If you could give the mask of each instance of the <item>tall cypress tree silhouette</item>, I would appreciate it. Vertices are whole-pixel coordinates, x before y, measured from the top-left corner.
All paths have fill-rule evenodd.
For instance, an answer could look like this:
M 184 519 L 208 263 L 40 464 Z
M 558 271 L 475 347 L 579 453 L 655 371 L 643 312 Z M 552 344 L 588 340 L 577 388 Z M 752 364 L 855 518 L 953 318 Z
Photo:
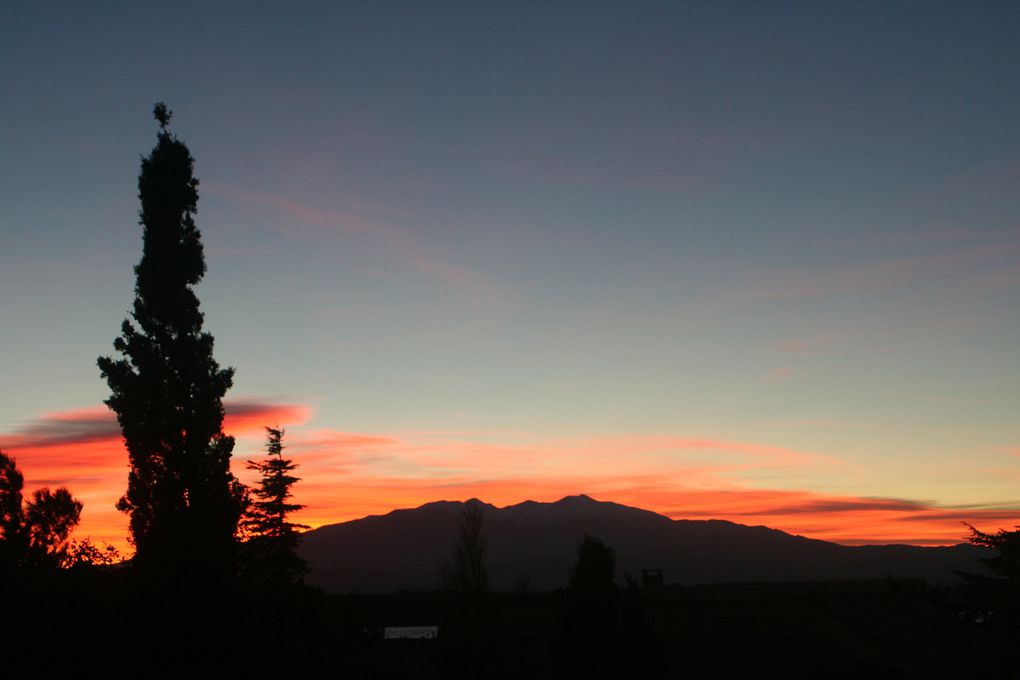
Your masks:
M 140 223 L 143 228 L 143 256 L 135 268 L 136 280 L 132 320 L 126 319 L 113 346 L 124 358 L 100 357 L 97 363 L 113 394 L 105 402 L 117 415 L 129 455 L 130 468 L 127 492 L 118 502 L 118 508 L 129 514 L 131 539 L 136 550 L 135 562 L 139 569 L 179 579 L 203 577 L 215 581 L 232 576 L 235 556 L 235 536 L 242 507 L 239 498 L 243 489 L 229 470 L 234 438 L 222 434 L 223 396 L 232 383 L 233 368 L 221 369 L 213 357 L 213 337 L 202 330 L 203 317 L 193 288 L 206 273 L 201 234 L 194 221 L 198 196 L 193 160 L 186 145 L 167 129 L 172 111 L 159 102 L 153 112 L 160 125 L 155 148 L 142 162 L 139 179 Z

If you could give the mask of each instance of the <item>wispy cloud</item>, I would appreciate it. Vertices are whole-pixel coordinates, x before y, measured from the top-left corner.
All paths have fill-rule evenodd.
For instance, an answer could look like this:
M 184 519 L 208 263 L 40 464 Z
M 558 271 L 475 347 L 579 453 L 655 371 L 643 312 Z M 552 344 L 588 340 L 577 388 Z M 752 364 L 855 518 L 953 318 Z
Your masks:
M 120 442 L 121 432 L 114 413 L 104 406 L 89 407 L 45 414 L 4 435 L 1 443 L 6 449 L 15 450 L 55 448 L 99 443 Z M 265 425 L 272 425 L 278 422 L 300 424 L 308 420 L 311 410 L 306 406 L 250 398 L 225 401 L 224 430 L 229 433 L 245 434 L 258 430 Z
M 936 249 L 890 256 L 821 269 L 783 269 L 754 273 L 754 285 L 744 287 L 743 296 L 746 301 L 826 297 L 838 295 L 874 294 L 934 280 L 943 286 L 950 280 L 958 286 L 980 289 L 993 285 L 1015 282 L 1016 259 L 1020 254 L 1020 240 L 1012 234 L 969 244 L 952 243 Z
M 324 483 L 306 473 L 299 499 L 308 505 L 302 520 L 314 526 L 386 512 L 398 507 L 414 507 L 436 499 L 463 500 L 476 497 L 502 507 L 527 500 L 554 501 L 567 495 L 585 493 L 594 497 L 652 510 L 676 519 L 722 519 L 750 525 L 762 525 L 796 534 L 850 545 L 892 543 L 947 545 L 966 541 L 970 524 L 989 530 L 1020 525 L 1020 508 L 956 508 L 907 499 L 838 496 L 801 491 L 756 489 L 751 487 L 701 488 L 681 480 L 663 480 L 662 475 L 600 475 L 544 477 L 525 476 L 503 479 L 456 476 L 434 479 L 371 475 L 360 472 L 347 476 L 339 487 L 335 481 Z
M 203 186 L 207 192 L 237 203 L 267 208 L 288 218 L 277 226 L 284 235 L 327 240 L 343 235 L 360 237 L 382 246 L 384 251 L 407 268 L 469 294 L 472 298 L 486 304 L 498 302 L 500 297 L 496 288 L 488 277 L 470 267 L 457 263 L 451 254 L 424 242 L 419 234 L 407 228 L 369 218 L 358 212 L 315 206 L 285 195 L 216 185 L 211 187 Z
M 528 500 L 553 501 L 565 495 L 580 493 L 650 509 L 678 519 L 727 519 L 742 523 L 764 525 L 807 536 L 851 544 L 902 542 L 938 545 L 960 543 L 968 534 L 963 522 L 998 527 L 1020 522 L 1020 506 L 946 506 L 924 500 L 829 494 L 800 490 L 755 488 L 745 474 L 781 468 L 794 471 L 831 468 L 840 463 L 826 456 L 762 444 L 711 439 L 654 435 L 544 440 L 507 444 L 438 435 L 351 436 L 343 434 L 331 454 L 325 449 L 305 450 L 305 443 L 296 438 L 291 450 L 303 467 L 300 500 L 308 505 L 302 520 L 315 526 L 441 499 L 462 500 L 476 496 L 500 506 Z
M 260 431 L 266 426 L 302 425 L 310 419 L 312 413 L 311 408 L 305 405 L 261 398 L 243 398 L 224 401 L 225 415 L 223 429 L 229 434 L 245 434 L 255 431 Z
M 615 492 L 614 498 L 629 502 L 638 498 L 645 499 L 645 506 L 677 519 L 725 519 L 746 524 L 760 524 L 792 533 L 847 544 L 863 544 L 895 542 L 938 545 L 955 544 L 965 540 L 969 532 L 965 523 L 994 528 L 1010 527 L 1020 521 L 1020 506 L 945 506 L 931 501 L 813 493 L 809 491 L 776 489 L 757 489 L 747 486 L 719 489 L 693 489 L 653 479 L 649 484 Z
M 120 430 L 113 413 L 104 406 L 45 414 L 4 436 L 3 445 L 8 449 L 42 448 L 84 444 L 117 439 L 120 435 Z
M 296 230 L 290 222 L 283 226 L 285 232 L 292 235 L 296 233 L 309 234 L 309 227 L 319 227 L 312 233 L 333 234 L 338 232 L 355 233 L 375 233 L 382 236 L 396 236 L 400 233 L 385 225 L 369 221 L 358 214 L 331 209 L 312 207 L 302 202 L 280 194 L 248 190 L 220 184 L 203 184 L 203 190 L 208 193 L 230 201 L 256 207 L 269 208 L 300 223 L 300 228 Z

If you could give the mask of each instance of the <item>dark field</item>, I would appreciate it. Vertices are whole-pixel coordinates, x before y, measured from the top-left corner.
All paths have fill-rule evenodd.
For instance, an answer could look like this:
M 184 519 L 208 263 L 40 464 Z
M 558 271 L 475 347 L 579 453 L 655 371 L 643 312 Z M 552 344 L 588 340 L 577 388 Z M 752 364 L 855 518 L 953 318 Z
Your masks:
M 568 591 L 491 593 L 477 600 L 440 592 L 332 595 L 300 587 L 197 597 L 144 594 L 122 573 L 65 574 L 61 584 L 32 584 L 11 595 L 2 633 L 9 650 L 19 650 L 8 677 L 35 677 L 40 672 L 76 672 L 85 668 L 130 669 L 146 677 L 200 677 L 214 674 L 295 677 L 393 678 L 520 678 L 587 677 L 660 678 L 965 678 L 1011 677 L 1010 642 L 1001 634 L 975 623 L 962 588 L 938 589 L 919 581 L 875 581 L 768 584 L 741 583 L 696 587 L 656 586 L 653 580 L 640 589 L 623 590 L 616 610 L 607 618 L 594 613 L 587 621 L 570 623 Z M 393 640 L 382 637 L 386 626 L 439 626 L 436 640 Z

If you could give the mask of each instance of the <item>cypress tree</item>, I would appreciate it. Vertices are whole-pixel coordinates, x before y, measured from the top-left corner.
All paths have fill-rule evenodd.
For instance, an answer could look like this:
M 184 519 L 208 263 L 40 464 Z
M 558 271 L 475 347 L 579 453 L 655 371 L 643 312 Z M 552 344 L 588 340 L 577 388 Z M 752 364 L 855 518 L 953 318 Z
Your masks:
M 197 211 L 198 181 L 193 175 L 193 159 L 186 145 L 167 129 L 172 112 L 162 102 L 154 106 L 154 116 L 160 125 L 156 145 L 142 162 L 139 180 L 140 224 L 143 228 L 143 253 L 136 271 L 135 297 L 131 319 L 126 319 L 113 345 L 122 358 L 99 357 L 98 366 L 112 393 L 105 403 L 117 414 L 129 457 L 128 488 L 116 506 L 129 515 L 130 538 L 136 550 L 135 563 L 140 570 L 178 579 L 196 578 L 200 574 L 214 582 L 233 575 L 235 538 L 241 510 L 240 499 L 243 489 L 229 470 L 234 440 L 222 432 L 223 397 L 232 384 L 233 368 L 220 368 L 213 356 L 213 336 L 203 331 L 203 315 L 193 288 L 206 273 L 201 234 L 193 219 Z

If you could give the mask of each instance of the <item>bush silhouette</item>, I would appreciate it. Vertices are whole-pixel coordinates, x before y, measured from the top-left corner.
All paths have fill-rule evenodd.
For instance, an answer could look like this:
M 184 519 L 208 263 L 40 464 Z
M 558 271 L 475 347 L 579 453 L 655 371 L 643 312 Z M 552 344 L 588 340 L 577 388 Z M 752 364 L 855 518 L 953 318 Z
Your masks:
M 23 568 L 55 568 L 63 564 L 67 555 L 69 535 L 79 521 L 83 504 L 71 496 L 70 492 L 63 486 L 51 492 L 49 488 L 36 489 L 29 501 L 23 502 L 23 475 L 17 467 L 14 459 L 0 451 L 0 567 L 5 571 L 12 571 Z

